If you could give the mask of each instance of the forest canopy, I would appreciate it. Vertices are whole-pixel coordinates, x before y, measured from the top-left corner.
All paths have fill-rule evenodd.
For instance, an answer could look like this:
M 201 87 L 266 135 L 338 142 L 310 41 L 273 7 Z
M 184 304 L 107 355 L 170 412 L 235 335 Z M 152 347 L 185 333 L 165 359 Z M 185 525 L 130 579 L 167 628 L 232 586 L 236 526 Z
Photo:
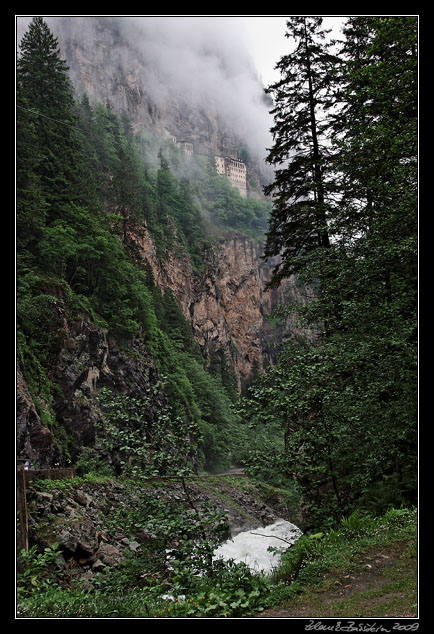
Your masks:
M 267 159 L 276 169 L 275 181 L 265 189 L 274 198 L 265 248 L 266 257 L 283 255 L 270 284 L 276 286 L 292 272 L 312 291 L 312 301 L 302 306 L 282 307 L 281 314 L 290 309 L 315 335 L 314 341 L 288 340 L 277 365 L 264 374 L 252 389 L 242 411 L 261 428 L 269 424 L 284 431 L 284 443 L 279 468 L 300 485 L 311 516 L 321 519 L 337 517 L 357 502 L 379 510 L 390 504 L 414 502 L 417 494 L 417 275 L 418 271 L 417 88 L 417 17 L 348 17 L 343 29 L 344 41 L 335 44 L 328 39 L 320 17 L 291 17 L 287 23 L 287 37 L 291 39 L 293 51 L 278 62 L 281 79 L 266 89 L 274 101 L 274 144 Z
M 171 455 L 183 428 L 199 453 L 202 467 L 217 468 L 237 459 L 249 473 L 289 489 L 296 488 L 312 522 L 332 522 L 358 504 L 383 511 L 388 505 L 413 503 L 417 495 L 417 346 L 418 206 L 417 147 L 418 104 L 417 17 L 407 16 L 362 16 L 346 18 L 340 42 L 331 42 L 318 16 L 288 18 L 287 35 L 293 50 L 277 62 L 281 78 L 266 89 L 274 117 L 273 140 L 267 160 L 274 170 L 274 180 L 263 190 L 269 200 L 244 199 L 204 158 L 186 156 L 169 140 L 160 140 L 145 129 L 134 134 L 127 117 L 115 113 L 109 103 L 90 104 L 87 95 L 76 98 L 56 40 L 42 18 L 34 18 L 22 40 L 17 66 L 17 243 L 17 326 L 18 360 L 39 415 L 61 438 L 53 408 L 57 389 L 49 375 L 50 360 L 60 342 L 50 326 L 56 301 L 64 301 L 71 320 L 84 312 L 126 346 L 140 339 L 165 377 L 164 391 L 170 405 L 162 413 L 173 438 L 170 448 L 161 440 L 161 451 Z M 294 336 L 282 344 L 278 362 L 252 381 L 247 394 L 232 408 L 237 396 L 233 380 L 223 358 L 215 358 L 206 366 L 190 326 L 171 292 L 162 292 L 148 268 L 138 265 L 132 232 L 148 229 L 161 262 L 171 249 L 188 257 L 197 276 L 204 272 L 204 255 L 215 239 L 236 233 L 265 244 L 264 259 L 281 258 L 269 285 L 271 289 L 292 275 L 311 292 L 309 303 L 279 307 L 280 319 L 294 313 L 309 339 Z M 157 470 L 165 464 L 160 451 Z M 182 468 L 189 452 L 183 447 Z

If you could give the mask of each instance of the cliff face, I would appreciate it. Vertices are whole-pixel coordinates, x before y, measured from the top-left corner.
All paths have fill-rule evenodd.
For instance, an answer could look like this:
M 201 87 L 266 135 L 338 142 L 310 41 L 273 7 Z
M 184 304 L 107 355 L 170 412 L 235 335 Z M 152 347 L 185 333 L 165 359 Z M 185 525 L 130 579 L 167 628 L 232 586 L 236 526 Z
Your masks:
M 51 304 L 50 332 L 56 343 L 49 351 L 49 370 L 48 379 L 55 388 L 54 394 L 49 404 L 37 398 L 35 402 L 19 368 L 17 382 L 17 455 L 25 456 L 42 468 L 64 462 L 66 449 L 72 459 L 80 447 L 93 446 L 95 439 L 95 423 L 100 417 L 95 395 L 103 386 L 118 394 L 130 394 L 133 385 L 136 398 L 144 398 L 148 390 L 158 383 L 158 374 L 152 359 L 141 342 L 135 342 L 129 349 L 123 348 L 102 329 L 95 326 L 86 315 L 73 323 L 68 319 L 64 300 L 59 292 L 58 299 Z M 48 404 L 51 409 L 51 424 L 46 422 Z M 161 404 L 165 403 L 165 395 L 161 394 Z
M 196 20 L 150 16 L 131 18 L 127 16 L 111 17 L 91 17 L 69 16 L 47 18 L 48 24 L 58 38 L 61 56 L 66 60 L 77 97 L 86 92 L 90 102 L 110 103 L 115 113 L 126 114 L 134 130 L 148 128 L 163 136 L 174 135 L 178 141 L 192 143 L 196 154 L 215 155 L 236 155 L 244 147 L 252 155 L 251 176 L 260 189 L 271 176 L 263 161 L 265 149 L 270 143 L 268 113 L 270 105 L 266 103 L 263 88 L 258 79 L 252 64 L 236 37 L 232 40 L 216 34 L 213 21 L 209 20 L 208 30 L 202 31 Z
M 239 379 L 249 378 L 255 360 L 259 368 L 263 367 L 266 351 L 271 338 L 265 317 L 278 302 L 281 292 L 274 293 L 265 290 L 265 284 L 269 277 L 270 268 L 260 260 L 261 248 L 242 238 L 235 238 L 218 243 L 212 255 L 206 274 L 200 285 L 190 308 L 193 326 L 198 342 L 206 349 L 212 343 L 217 348 L 225 348 L 231 354 Z
M 242 237 L 234 237 L 217 242 L 205 256 L 205 273 L 201 276 L 196 275 L 187 256 L 183 257 L 168 253 L 163 265 L 158 261 L 152 240 L 146 230 L 141 236 L 130 234 L 143 263 L 148 262 L 151 266 L 155 281 L 163 288 L 169 288 L 176 296 L 187 319 L 191 322 L 195 338 L 204 353 L 205 357 L 209 357 L 211 352 L 222 352 L 235 372 L 239 390 L 243 380 L 248 379 L 254 366 L 260 371 L 266 362 L 273 364 L 276 358 L 275 345 L 289 334 L 297 332 L 295 324 L 289 319 L 284 323 L 272 326 L 267 317 L 280 304 L 303 300 L 303 290 L 298 287 L 294 279 L 288 280 L 277 289 L 265 290 L 277 261 L 262 261 L 262 246 Z
M 175 95 L 163 78 L 158 77 L 159 72 L 150 56 L 150 51 L 143 41 L 136 40 L 136 45 L 128 39 L 127 33 L 121 31 L 124 22 L 106 18 L 97 17 L 84 20 L 78 17 L 73 19 L 55 18 L 47 21 L 59 37 L 60 50 L 68 65 L 71 78 L 78 95 L 85 92 L 91 102 L 110 103 L 115 112 L 127 114 L 134 128 L 152 128 L 160 132 L 169 132 L 179 138 L 194 141 L 198 149 L 216 150 L 224 141 L 219 132 L 219 123 L 216 110 L 211 103 L 204 103 L 188 89 Z
M 253 129 L 252 118 L 246 108 L 234 114 L 241 75 L 237 73 L 237 59 L 234 55 L 230 61 L 206 48 L 201 49 L 204 68 L 213 72 L 212 77 L 217 83 L 213 96 L 200 86 L 201 79 L 191 75 L 191 82 L 185 85 L 186 73 L 181 77 L 169 74 L 168 65 L 162 67 L 151 45 L 153 40 L 149 30 L 142 33 L 144 39 L 130 38 L 124 24 L 108 18 L 73 19 L 51 18 L 48 23 L 58 37 L 61 53 L 70 67 L 70 75 L 78 95 L 85 91 L 92 102 L 110 102 L 115 112 L 127 115 L 135 129 L 152 129 L 163 136 L 176 135 L 178 139 L 193 143 L 195 152 L 210 155 L 236 153 L 242 145 L 247 147 L 245 121 Z M 295 328 L 291 322 L 272 327 L 265 317 L 279 304 L 301 298 L 300 291 L 292 279 L 273 292 L 264 289 L 275 263 L 263 261 L 261 246 L 238 236 L 216 241 L 204 256 L 204 273 L 200 276 L 194 272 L 189 258 L 178 251 L 167 252 L 163 263 L 158 259 L 155 246 L 144 226 L 134 228 L 128 236 L 140 265 L 150 264 L 156 283 L 163 289 L 170 289 L 177 298 L 206 359 L 214 353 L 222 354 L 235 374 L 239 391 L 253 372 L 276 360 L 274 345 Z M 56 345 L 50 351 L 48 379 L 55 388 L 49 404 L 33 396 L 19 369 L 17 383 L 18 409 L 18 429 L 17 452 L 45 467 L 60 461 L 66 446 L 71 449 L 71 457 L 78 446 L 92 446 L 95 436 L 94 424 L 99 416 L 94 396 L 104 386 L 119 394 L 131 394 L 140 399 L 158 380 L 156 368 L 143 344 L 136 342 L 127 350 L 84 315 L 72 324 L 66 313 L 66 303 L 60 293 L 52 304 L 50 327 Z M 243 103 L 254 102 L 253 86 L 244 81 Z M 252 162 L 249 171 L 260 192 L 260 168 Z M 225 101 L 221 98 L 228 86 L 233 88 L 230 99 Z M 185 50 L 181 55 L 184 65 L 189 61 Z M 165 47 L 159 46 L 159 54 L 164 56 Z

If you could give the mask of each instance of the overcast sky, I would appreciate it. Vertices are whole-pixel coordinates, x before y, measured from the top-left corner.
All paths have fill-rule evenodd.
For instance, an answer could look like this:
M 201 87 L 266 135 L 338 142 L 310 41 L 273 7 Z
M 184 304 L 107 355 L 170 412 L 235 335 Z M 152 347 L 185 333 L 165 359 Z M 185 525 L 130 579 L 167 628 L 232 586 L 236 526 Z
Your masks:
M 280 78 L 279 72 L 273 69 L 281 57 L 289 52 L 289 44 L 288 40 L 285 36 L 286 28 L 286 22 L 290 16 L 266 16 L 234 16 L 234 19 L 239 20 L 246 32 L 248 40 L 248 44 L 259 74 L 265 86 L 269 85 Z M 333 33 L 335 36 L 339 35 L 339 29 L 345 18 L 341 16 L 324 16 L 324 20 L 323 24 L 324 28 L 333 28 Z
M 236 32 L 239 25 L 240 33 L 244 33 L 247 46 L 253 58 L 259 75 L 266 86 L 280 78 L 274 67 L 281 57 L 287 53 L 289 43 L 285 35 L 287 21 L 290 16 L 272 15 L 230 16 L 196 16 L 203 18 L 207 18 L 231 32 Z M 336 25 L 337 30 L 343 19 L 341 16 L 324 16 L 324 26 L 328 27 Z M 17 16 L 17 31 L 19 41 L 30 19 Z M 171 18 L 196 17 L 194 16 L 160 16 Z

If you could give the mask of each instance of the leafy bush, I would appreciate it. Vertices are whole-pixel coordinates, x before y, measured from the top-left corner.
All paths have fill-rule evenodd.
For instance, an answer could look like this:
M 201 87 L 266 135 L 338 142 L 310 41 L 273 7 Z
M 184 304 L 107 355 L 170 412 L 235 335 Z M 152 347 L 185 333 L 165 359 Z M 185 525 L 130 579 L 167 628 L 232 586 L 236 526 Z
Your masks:
M 102 419 L 97 426 L 98 432 L 97 447 L 110 455 L 112 461 L 124 476 L 144 477 L 167 474 L 181 474 L 190 472 L 191 468 L 188 461 L 195 432 L 193 424 L 187 425 L 178 417 L 173 415 L 171 408 L 165 402 L 162 393 L 162 385 L 158 383 L 148 388 L 148 397 L 139 399 L 126 395 L 115 395 L 107 388 L 102 388 L 98 395 L 102 410 Z
M 280 565 L 272 574 L 273 583 L 283 582 L 287 584 L 296 580 L 302 568 L 310 558 L 318 552 L 320 548 L 319 540 L 323 537 L 323 532 L 311 535 L 303 535 L 289 548 L 282 554 L 282 560 Z
M 22 549 L 18 554 L 17 587 L 17 595 L 19 599 L 26 597 L 34 593 L 39 593 L 48 589 L 59 585 L 61 577 L 61 569 L 59 565 L 62 554 L 58 548 L 59 544 L 57 542 L 47 547 L 46 546 L 41 553 L 36 545 L 32 546 L 28 551 Z
M 80 584 L 68 589 L 50 588 L 40 595 L 34 593 L 21 601 L 18 610 L 18 616 L 22 618 L 48 617 L 53 618 L 83 618 L 87 617 L 110 618 L 145 618 L 149 617 L 166 618 L 208 618 L 241 617 L 260 611 L 270 606 L 270 589 L 265 579 L 254 575 L 244 565 L 221 561 L 215 576 L 198 578 L 194 590 L 187 595 L 180 593 L 178 588 L 160 582 L 158 578 L 150 579 L 145 586 L 127 590 L 125 586 L 115 583 L 111 586 L 107 583 L 94 587 L 86 587 Z
M 238 617 L 260 611 L 269 606 L 270 589 L 265 578 L 253 574 L 245 564 L 229 561 L 225 562 L 219 560 L 214 562 L 212 574 L 206 578 L 198 580 L 193 591 L 181 601 L 176 601 L 173 608 L 174 616 L 181 616 L 199 618 L 207 618 Z M 165 605 L 166 616 L 170 606 Z
M 367 530 L 372 526 L 373 522 L 373 518 L 361 509 L 357 509 L 346 517 L 342 517 L 340 521 L 340 526 L 344 531 L 346 533 L 356 535 L 361 533 Z
M 107 527 L 120 527 L 125 534 L 137 529 L 153 531 L 154 539 L 145 544 L 135 553 L 126 553 L 122 565 L 95 574 L 88 580 L 67 582 L 62 576 L 56 563 L 56 544 L 39 554 L 34 547 L 29 553 L 22 552 L 20 560 L 28 565 L 29 572 L 19 577 L 20 587 L 18 617 L 55 617 L 205 618 L 244 617 L 289 600 L 298 593 L 321 581 L 326 572 L 353 567 L 362 550 L 387 544 L 391 541 L 409 539 L 416 547 L 417 509 L 391 509 L 381 517 L 376 518 L 356 511 L 331 531 L 302 536 L 283 553 L 280 566 L 270 576 L 254 575 L 246 565 L 219 559 L 211 563 L 208 556 L 202 557 L 206 549 L 211 553 L 218 535 L 218 519 L 211 510 L 201 509 L 199 515 L 192 510 L 183 514 L 177 506 L 169 508 L 164 501 L 153 497 L 136 501 L 129 513 L 120 512 L 110 514 Z M 207 530 L 208 539 L 201 539 L 202 530 Z M 136 484 L 131 484 L 135 491 L 141 490 Z M 192 526 L 191 532 L 186 533 L 185 528 Z
M 103 476 L 114 476 L 114 471 L 113 469 L 96 449 L 89 447 L 83 447 L 76 462 L 75 466 L 77 470 L 77 474 L 79 477 L 91 474 Z

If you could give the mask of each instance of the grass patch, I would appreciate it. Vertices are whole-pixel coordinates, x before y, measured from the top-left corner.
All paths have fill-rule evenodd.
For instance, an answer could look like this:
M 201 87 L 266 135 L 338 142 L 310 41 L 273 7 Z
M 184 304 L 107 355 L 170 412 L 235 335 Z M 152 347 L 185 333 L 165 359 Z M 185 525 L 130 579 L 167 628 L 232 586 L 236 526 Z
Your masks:
M 54 490 L 67 491 L 71 489 L 76 488 L 84 484 L 105 484 L 114 480 L 113 476 L 107 476 L 91 474 L 86 474 L 85 476 L 79 477 L 59 479 L 40 479 L 29 482 L 28 487 L 29 490 L 44 492 L 50 492 Z
M 360 515 L 351 522 L 343 520 L 339 530 L 330 532 L 317 540 L 304 537 L 283 555 L 281 567 L 275 571 L 273 578 L 276 588 L 281 587 L 280 605 L 264 615 L 291 617 L 394 617 L 415 617 L 417 613 L 417 515 L 415 510 L 400 509 L 390 511 L 380 518 Z
M 111 510 L 102 517 L 104 531 L 134 536 L 138 532 L 149 536 L 135 553 L 126 552 L 123 563 L 88 576 L 68 574 L 68 570 L 59 566 L 58 554 L 52 548 L 28 554 L 19 581 L 18 618 L 214 618 L 259 616 L 292 617 L 413 617 L 417 610 L 417 513 L 415 509 L 392 509 L 380 518 L 356 512 L 343 520 L 335 530 L 306 534 L 283 552 L 280 566 L 268 577 L 253 574 L 245 565 L 219 561 L 212 563 L 210 557 L 225 529 L 221 516 L 210 507 L 186 508 L 176 496 L 171 502 L 164 491 L 167 483 L 151 482 L 156 495 L 151 494 L 146 483 L 124 481 L 128 504 Z M 188 489 L 205 492 L 235 508 L 237 495 L 233 498 L 234 484 L 242 496 L 257 491 L 257 486 L 238 478 L 188 480 Z M 83 477 L 60 481 L 66 487 L 88 483 L 95 479 Z M 38 488 L 46 491 L 59 488 L 59 481 L 38 481 Z M 177 555 L 171 560 L 167 556 L 168 550 Z

